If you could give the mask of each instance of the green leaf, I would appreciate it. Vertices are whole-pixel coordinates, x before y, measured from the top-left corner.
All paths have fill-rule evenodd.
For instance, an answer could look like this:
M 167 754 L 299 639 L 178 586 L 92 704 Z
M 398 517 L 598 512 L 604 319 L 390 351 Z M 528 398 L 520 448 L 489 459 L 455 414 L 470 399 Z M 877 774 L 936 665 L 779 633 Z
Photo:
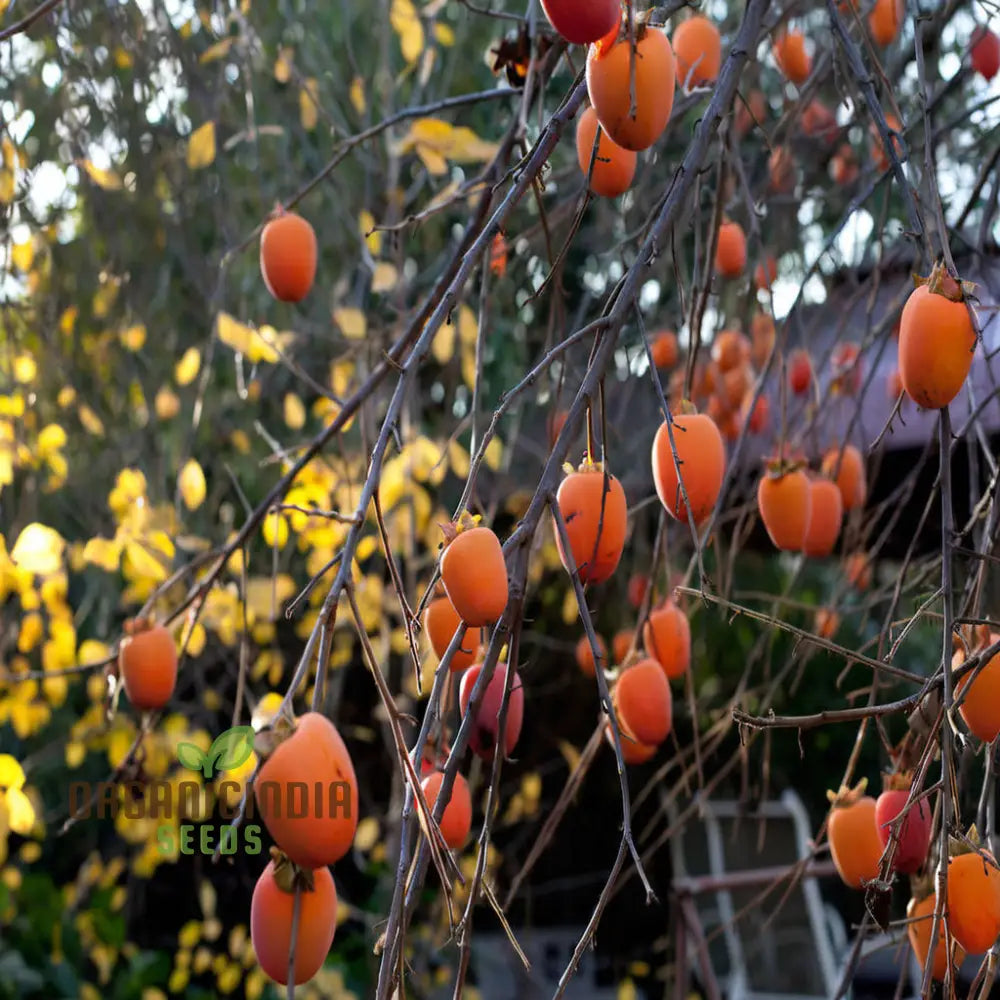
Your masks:
M 213 742 L 208 754 L 209 759 L 213 762 L 217 771 L 227 771 L 237 768 L 247 761 L 253 751 L 254 729 L 250 725 L 232 728 L 220 734 Z
M 191 743 L 183 742 L 178 744 L 177 751 L 178 761 L 186 768 L 197 771 L 201 771 L 208 759 L 203 753 L 197 745 Z

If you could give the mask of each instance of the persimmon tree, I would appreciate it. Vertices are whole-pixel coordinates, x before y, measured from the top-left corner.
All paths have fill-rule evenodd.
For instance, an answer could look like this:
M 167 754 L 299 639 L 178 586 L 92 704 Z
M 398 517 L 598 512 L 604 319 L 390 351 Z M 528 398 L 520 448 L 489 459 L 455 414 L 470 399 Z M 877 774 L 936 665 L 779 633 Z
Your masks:
M 3 989 L 15 996 L 376 996 L 444 984 L 455 996 L 476 994 L 473 940 L 489 921 L 523 963 L 516 909 L 538 867 L 584 824 L 614 841 L 577 945 L 555 992 L 561 996 L 615 899 L 673 917 L 663 847 L 707 795 L 765 798 L 796 779 L 799 748 L 824 760 L 815 843 L 865 905 L 842 987 L 875 929 L 908 938 L 926 972 L 949 989 L 961 954 L 984 955 L 978 980 L 988 990 L 1000 917 L 994 837 L 997 635 L 990 582 L 996 555 L 996 384 L 988 363 L 995 310 L 999 139 L 995 5 L 874 3 L 642 5 L 388 0 L 375 11 L 356 5 L 64 4 L 48 0 L 31 12 L 4 10 L 0 19 L 0 203 L 4 220 L 0 368 L 0 820 Z M 262 806 L 258 842 L 250 810 L 267 782 L 345 782 L 351 815 L 284 822 Z M 928 434 L 897 482 L 884 476 L 896 429 L 922 420 Z M 619 979 L 686 976 L 684 957 L 665 948 L 617 971 Z M 573 802 L 601 777 L 600 808 L 581 818 Z M 253 735 L 239 759 L 216 741 L 223 730 Z M 908 879 L 907 912 L 891 912 L 889 892 Z M 169 816 L 150 815 L 152 787 L 166 790 Z M 941 530 L 930 551 L 921 542 L 935 517 Z M 117 816 L 94 816 L 109 795 Z M 883 555 L 903 532 L 903 555 Z

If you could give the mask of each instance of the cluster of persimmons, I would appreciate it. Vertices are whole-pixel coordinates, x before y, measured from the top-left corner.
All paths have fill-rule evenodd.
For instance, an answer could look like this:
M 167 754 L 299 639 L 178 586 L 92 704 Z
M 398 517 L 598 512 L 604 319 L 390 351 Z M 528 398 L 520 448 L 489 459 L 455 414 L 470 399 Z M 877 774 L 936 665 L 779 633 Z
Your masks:
M 337 896 L 330 868 L 349 851 L 358 823 L 357 779 L 347 747 L 332 722 L 314 711 L 295 718 L 286 711 L 271 720 L 255 787 L 342 783 L 351 793 L 342 810 L 324 810 L 320 795 L 294 818 L 263 797 L 256 804 L 276 845 L 254 891 L 250 918 L 253 943 L 261 966 L 277 983 L 304 982 L 318 971 L 332 943 L 337 921 Z M 675 83 L 688 88 L 712 85 L 720 70 L 721 44 L 718 29 L 702 16 L 689 17 L 669 40 L 663 31 L 638 21 L 626 28 L 618 0 L 542 0 L 549 21 L 570 43 L 589 44 L 586 74 L 590 103 L 578 122 L 577 152 L 592 191 L 611 198 L 628 189 L 638 153 L 655 143 L 670 119 Z M 514 666 L 501 661 L 475 707 L 471 698 L 482 669 L 482 632 L 503 617 L 509 599 L 507 568 L 500 540 L 492 529 L 464 511 L 446 527 L 440 563 L 441 590 L 427 605 L 422 622 L 436 654 L 459 679 L 459 703 L 463 717 L 473 710 L 469 748 L 487 763 L 514 750 L 524 719 L 524 691 Z M 671 411 L 656 432 L 651 454 L 651 479 L 669 517 L 701 529 L 719 504 L 726 468 L 725 440 L 739 436 L 737 413 L 757 432 L 767 424 L 766 398 L 751 402 L 752 365 L 762 366 L 774 347 L 774 320 L 760 314 L 749 337 L 737 330 L 722 330 L 711 346 L 711 361 L 697 366 L 689 400 L 675 379 L 669 393 Z M 642 624 L 641 639 L 629 630 L 615 637 L 612 663 L 600 637 L 581 637 L 576 658 L 585 674 L 606 670 L 625 763 L 648 761 L 672 730 L 671 682 L 691 669 L 691 634 L 685 612 L 670 596 L 653 608 Z M 816 472 L 808 472 L 803 455 L 780 452 L 767 462 L 756 493 L 760 517 L 776 549 L 820 558 L 832 554 L 845 513 L 864 505 L 868 493 L 863 455 L 846 443 L 823 454 Z M 884 856 L 894 871 L 911 874 L 923 869 L 930 848 L 931 814 L 924 798 L 911 799 L 912 773 L 901 771 L 889 776 L 878 800 L 865 794 L 865 783 L 831 794 L 829 838 L 834 861 L 846 884 L 858 888 L 879 877 Z M 976 338 L 962 284 L 938 267 L 911 292 L 897 329 L 899 389 L 924 409 L 940 409 L 954 400 L 970 370 Z M 562 564 L 586 586 L 600 585 L 615 573 L 626 543 L 628 512 L 623 485 L 588 453 L 579 467 L 569 468 L 557 492 L 556 540 Z M 985 952 L 1000 934 L 1000 873 L 958 846 L 949 861 L 948 926 L 956 954 Z M 261 233 L 260 262 L 263 279 L 274 298 L 287 302 L 303 300 L 316 280 L 317 242 L 312 226 L 298 214 L 278 208 Z M 174 643 L 165 626 L 136 620 L 120 645 L 119 675 L 133 706 L 146 711 L 161 709 L 173 694 L 178 669 Z M 997 656 L 977 675 L 960 709 L 973 734 L 989 742 L 1000 732 L 1000 662 Z M 468 782 L 458 773 L 439 824 L 443 840 L 452 849 L 464 846 L 471 830 L 472 809 Z M 746 267 L 746 241 L 740 225 L 724 219 L 717 235 L 715 267 L 722 276 L 737 277 Z M 810 73 L 810 62 L 801 33 L 787 29 L 773 44 L 774 60 L 790 81 L 801 83 Z M 900 4 L 879 0 L 869 15 L 869 28 L 880 45 L 892 40 L 899 28 Z M 668 330 L 652 338 L 651 353 L 657 367 L 672 368 L 678 360 L 677 337 Z M 808 393 L 813 375 L 807 354 L 790 356 L 787 375 L 792 393 Z M 422 764 L 422 790 L 432 811 L 442 790 L 441 758 Z M 857 345 L 843 345 L 835 361 L 847 390 L 856 389 Z M 929 921 L 915 921 L 908 926 L 914 949 L 925 963 L 930 945 Z M 984 75 L 998 56 L 985 34 L 975 44 Z M 910 917 L 926 917 L 934 908 L 933 892 L 913 896 Z M 760 289 L 776 278 L 772 258 L 755 275 Z M 940 977 L 948 960 L 943 936 L 934 957 L 934 974 Z M 863 588 L 865 557 L 856 553 L 849 574 Z M 636 579 L 629 596 L 639 608 L 649 581 Z M 955 667 L 966 658 L 964 645 L 955 652 Z M 997 636 L 980 635 L 981 648 Z

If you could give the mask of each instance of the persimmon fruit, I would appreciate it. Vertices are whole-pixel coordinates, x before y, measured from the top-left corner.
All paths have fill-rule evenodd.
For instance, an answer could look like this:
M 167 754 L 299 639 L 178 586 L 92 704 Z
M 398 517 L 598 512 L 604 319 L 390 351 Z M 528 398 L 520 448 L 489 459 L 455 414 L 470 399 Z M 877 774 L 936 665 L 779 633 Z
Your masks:
M 770 405 L 767 397 L 761 394 L 754 403 L 752 391 L 748 391 L 744 396 L 740 409 L 741 416 L 745 422 L 750 433 L 759 434 L 765 432 L 768 426 L 770 415 Z
M 751 361 L 759 368 L 763 368 L 774 347 L 776 339 L 776 332 L 774 320 L 769 314 L 762 312 L 756 312 L 751 321 Z
M 865 591 L 870 587 L 872 575 L 871 568 L 867 556 L 862 552 L 855 552 L 848 556 L 845 565 L 845 575 L 849 584 L 859 591 Z
M 620 732 L 621 740 L 622 757 L 625 764 L 634 765 L 645 763 L 653 757 L 658 749 L 657 745 L 650 745 L 639 742 L 624 732 Z M 613 749 L 614 745 L 614 737 L 609 721 L 605 726 L 605 740 Z
M 930 941 L 933 924 L 933 916 L 937 896 L 933 892 L 921 898 L 911 897 L 906 909 L 907 931 L 909 942 L 922 970 L 926 967 L 930 946 Z M 938 937 L 933 959 L 932 978 L 939 982 L 944 980 L 949 963 L 947 948 L 947 939 L 943 922 L 939 922 Z M 965 951 L 956 942 L 955 949 L 955 964 L 959 965 L 964 961 Z
M 770 288 L 773 283 L 777 278 L 777 262 L 773 255 L 768 254 L 763 262 L 758 264 L 755 270 L 754 275 L 755 286 L 757 290 L 765 290 Z
M 799 86 L 805 82 L 811 71 L 811 59 L 808 53 L 804 36 L 801 31 L 792 30 L 779 35 L 775 40 L 772 47 L 772 54 L 779 69 L 789 81 Z
M 719 372 L 723 373 L 742 367 L 749 361 L 752 349 L 750 340 L 740 330 L 727 329 L 719 332 L 715 337 L 712 344 L 711 357 Z
M 580 169 L 585 178 L 589 175 L 590 191 L 600 196 L 610 198 L 618 197 L 630 187 L 635 173 L 637 156 L 634 151 L 621 147 L 609 137 L 599 124 L 596 112 L 593 107 L 587 107 L 581 115 L 576 129 L 576 148 Z M 599 129 L 600 136 L 595 157 L 593 146 Z M 593 157 L 593 168 L 589 165 Z
M 824 103 L 817 99 L 812 99 L 802 112 L 801 121 L 802 130 L 807 136 L 820 140 L 828 145 L 832 144 L 836 139 L 838 132 L 838 128 L 835 114 Z
M 586 44 L 598 41 L 619 25 L 621 13 L 619 0 L 547 0 L 542 0 L 542 7 L 551 25 L 564 39 L 572 44 Z
M 315 278 L 317 263 L 317 239 L 312 225 L 300 215 L 279 208 L 276 215 L 268 221 L 261 233 L 260 246 L 260 268 L 266 287 L 273 297 L 280 301 L 294 303 L 303 300 L 311 289 Z
M 173 694 L 176 684 L 178 665 L 176 646 L 171 632 L 163 625 L 151 625 L 143 620 L 130 625 L 120 644 L 118 662 L 121 679 L 127 696 L 136 708 L 143 711 L 157 710 L 165 706 Z
M 926 799 L 922 798 L 912 804 L 902 822 L 893 861 L 893 870 L 903 874 L 913 874 L 922 867 L 926 859 L 931 839 L 932 821 L 931 810 Z M 894 775 L 888 779 L 886 788 L 876 800 L 875 815 L 875 827 L 883 848 L 888 845 L 892 832 L 891 823 L 902 813 L 910 794 L 910 775 Z
M 870 13 L 868 19 L 869 29 L 875 42 L 880 46 L 884 47 L 892 43 L 898 34 L 904 17 L 904 5 L 903 0 L 875 0 L 875 4 Z
M 803 395 L 807 393 L 812 383 L 812 365 L 808 353 L 802 349 L 796 349 L 789 355 L 787 368 L 789 387 L 795 395 Z
M 774 192 L 780 194 L 789 194 L 795 189 L 796 173 L 795 162 L 791 150 L 786 146 L 777 146 L 768 158 L 768 171 L 770 188 Z
M 823 474 L 834 479 L 841 493 L 844 511 L 848 512 L 858 507 L 863 506 L 867 497 L 867 481 L 864 460 L 858 448 L 850 443 L 842 448 L 836 447 L 830 448 L 823 457 L 821 468 Z
M 584 635 L 578 640 L 575 650 L 575 659 L 582 673 L 589 677 L 595 676 L 596 666 L 593 650 L 588 636 Z M 598 644 L 598 649 L 601 655 L 601 660 L 604 667 L 608 666 L 607 647 L 602 637 L 597 636 Z
M 735 118 L 734 125 L 737 135 L 742 138 L 756 125 L 763 123 L 768 109 L 766 98 L 760 90 L 755 89 L 747 96 L 745 101 L 738 96 L 734 102 L 735 112 Z
M 678 84 L 691 88 L 713 83 L 717 79 L 721 63 L 721 40 L 718 28 L 708 19 L 698 14 L 680 23 L 674 32 L 671 41 L 675 59 Z
M 613 141 L 627 150 L 640 151 L 654 144 L 666 128 L 672 110 L 676 83 L 673 51 L 666 35 L 661 29 L 648 25 L 637 27 L 634 64 L 635 115 L 631 113 L 631 94 L 630 69 L 633 51 L 628 39 L 618 40 L 605 51 L 599 52 L 593 45 L 589 50 L 586 65 L 586 80 L 589 97 L 602 127 Z
M 445 525 L 446 546 L 440 560 L 441 578 L 447 595 L 458 614 L 467 626 L 475 628 L 492 624 L 503 615 L 509 595 L 507 571 L 502 548 L 498 538 L 492 530 L 483 526 L 468 526 L 475 520 L 464 516 L 457 525 Z
M 641 605 L 649 588 L 650 580 L 648 575 L 641 573 L 636 573 L 631 576 L 628 583 L 627 592 L 628 600 L 632 607 L 638 609 Z
M 556 494 L 556 503 L 564 521 L 571 554 L 582 584 L 595 584 L 607 580 L 618 566 L 624 547 L 627 529 L 627 501 L 621 482 L 608 472 L 606 480 L 602 465 L 591 462 L 588 456 L 577 470 L 564 478 Z M 555 535 L 558 552 L 564 567 L 569 568 L 561 533 L 556 529 Z
M 687 523 L 690 514 L 696 524 L 701 523 L 712 513 L 721 490 L 726 464 L 725 447 L 719 429 L 706 414 L 679 412 L 672 416 L 673 424 L 672 433 L 678 461 L 676 465 L 666 420 L 661 424 L 654 438 L 651 456 L 654 484 L 658 497 L 669 514 L 680 522 Z
M 250 920 L 251 941 L 257 960 L 265 974 L 280 985 L 288 983 L 296 888 L 297 883 L 300 898 L 293 971 L 294 984 L 299 985 L 313 978 L 322 966 L 332 946 L 337 924 L 338 897 L 330 868 L 322 867 L 307 872 L 296 872 L 289 863 L 278 855 L 278 860 L 271 860 L 258 878 L 252 894 Z
M 991 81 L 1000 69 L 1000 37 L 988 28 L 981 25 L 976 28 L 971 37 L 970 54 L 970 59 L 973 70 L 978 73 L 987 81 Z
M 472 813 L 472 803 L 468 782 L 461 773 L 456 773 L 448 801 L 439 822 L 439 826 L 445 843 L 452 849 L 461 849 L 465 844 L 471 829 Z M 433 815 L 442 787 L 444 775 L 441 771 L 434 771 L 422 779 L 421 785 L 428 807 Z
M 647 654 L 659 664 L 668 679 L 676 679 L 681 677 L 690 669 L 691 659 L 691 638 L 690 625 L 686 614 L 673 600 L 667 599 L 662 605 L 652 611 L 643 627 L 643 643 Z
M 981 856 L 978 852 L 961 853 L 949 858 L 947 881 L 947 905 L 949 928 L 952 936 L 968 954 L 977 955 L 989 951 L 1000 935 L 1000 872 L 995 866 L 995 860 L 990 852 L 984 850 Z
M 650 353 L 655 367 L 664 369 L 671 368 L 677 363 L 679 355 L 677 336 L 673 331 L 665 330 L 654 335 L 650 342 Z
M 627 628 L 617 631 L 612 638 L 612 655 L 615 664 L 621 664 L 625 659 L 632 646 L 635 635 L 635 630 L 630 628 Z
M 278 726 L 276 732 L 281 740 L 262 763 L 253 787 L 257 811 L 275 842 L 291 861 L 303 868 L 312 869 L 334 864 L 347 854 L 352 845 L 358 822 L 358 784 L 350 754 L 338 730 L 328 718 L 317 712 L 308 712 L 299 717 L 291 728 Z M 303 802 L 295 792 L 302 789 Z
M 715 259 L 715 268 L 717 272 L 728 278 L 735 278 L 742 274 L 746 266 L 746 240 L 744 232 L 738 222 L 726 221 L 721 224 L 718 232 Z
M 490 680 L 486 686 L 472 726 L 469 745 L 475 754 L 488 763 L 493 761 L 498 743 L 499 729 L 499 717 L 509 669 L 507 663 L 498 663 Z M 520 677 L 515 670 L 511 679 L 511 687 L 504 729 L 504 753 L 508 756 L 512 754 L 521 733 L 524 711 L 524 692 Z M 482 670 L 482 664 L 475 664 L 462 675 L 459 691 L 460 712 L 465 716 L 470 707 L 473 690 Z
M 672 696 L 666 675 L 659 662 L 647 657 L 621 671 L 613 690 L 613 700 L 621 728 L 638 741 L 647 745 L 658 745 L 669 735 L 672 725 Z
M 996 654 L 975 672 L 966 673 L 955 684 L 955 696 L 964 695 L 959 708 L 959 713 L 969 730 L 979 739 L 986 743 L 992 743 L 1000 733 L 1000 654 Z M 959 645 L 952 658 L 953 671 L 965 663 L 966 657 L 964 649 Z M 1000 633 L 988 633 L 984 641 L 976 650 L 987 647 L 1000 640 Z
M 921 284 L 908 297 L 901 314 L 898 353 L 899 374 L 904 388 L 912 400 L 925 409 L 941 409 L 953 401 L 964 384 L 971 368 L 976 341 L 976 335 L 959 284 L 938 264 L 925 284 Z
M 867 783 L 864 779 L 852 789 L 843 787 L 836 793 L 828 790 L 827 795 L 831 803 L 831 811 L 828 819 L 827 832 L 832 858 L 842 880 L 849 888 L 860 889 L 864 883 L 879 878 L 880 862 L 884 847 L 878 833 L 875 820 L 876 800 L 865 792 Z
M 435 654 L 439 660 L 443 658 L 456 632 L 464 623 L 447 596 L 433 598 L 424 611 L 424 625 Z M 466 670 L 477 658 L 479 644 L 474 630 L 467 630 L 459 646 L 455 649 L 450 662 L 450 671 L 455 672 Z
M 812 557 L 825 557 L 831 554 L 841 530 L 843 515 L 843 502 L 840 490 L 835 483 L 824 477 L 815 477 L 810 480 L 810 518 L 802 549 L 804 555 Z
M 869 128 L 872 155 L 878 170 L 883 173 L 890 168 L 891 160 L 876 124 L 872 122 Z M 890 113 L 886 113 L 885 118 L 886 123 L 891 134 L 892 144 L 898 159 L 902 157 L 903 149 L 899 137 L 903 130 L 902 124 L 896 116 Z
M 771 464 L 759 481 L 757 494 L 758 510 L 771 541 L 780 550 L 794 552 L 801 550 L 805 541 L 811 518 L 811 491 L 809 479 L 801 468 L 787 467 L 783 462 Z

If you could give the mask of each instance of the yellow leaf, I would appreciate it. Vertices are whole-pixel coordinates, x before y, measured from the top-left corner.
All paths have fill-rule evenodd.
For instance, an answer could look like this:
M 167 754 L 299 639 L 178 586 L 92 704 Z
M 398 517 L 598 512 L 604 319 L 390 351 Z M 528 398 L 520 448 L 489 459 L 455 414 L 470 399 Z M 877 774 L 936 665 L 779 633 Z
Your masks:
M 463 346 L 461 354 L 461 364 L 463 380 L 470 391 L 472 391 L 475 383 L 477 374 L 474 349 Z
M 630 979 L 626 977 L 618 986 L 616 993 L 616 1000 L 637 1000 L 638 994 L 634 982 Z
M 235 36 L 229 36 L 214 44 L 204 51 L 199 58 L 199 62 L 203 64 L 222 58 L 227 55 L 234 41 Z
M 246 604 L 248 610 L 258 621 L 274 620 L 284 605 L 296 592 L 295 581 L 288 574 L 280 574 L 275 577 L 252 577 L 247 580 Z
M 15 357 L 13 364 L 13 374 L 15 381 L 27 385 L 34 381 L 37 374 L 37 364 L 33 356 L 27 353 L 23 353 Z
M 209 166 L 215 159 L 216 149 L 215 122 L 207 121 L 192 133 L 188 141 L 186 158 L 188 167 L 193 170 L 199 169 Z
M 194 347 L 189 347 L 174 367 L 174 378 L 178 385 L 185 386 L 191 383 L 196 377 L 200 369 L 201 357 L 199 349 Z
M 298 430 L 302 428 L 306 421 L 306 412 L 305 407 L 300 397 L 294 393 L 288 393 L 284 398 L 284 418 L 288 427 L 294 430 Z
M 366 241 L 368 247 L 371 253 L 376 256 L 380 253 L 382 244 L 382 233 L 377 231 L 373 232 L 376 222 L 373 214 L 364 208 L 359 214 L 359 228 L 362 236 Z
M 499 469 L 503 458 L 503 447 L 499 438 L 494 436 L 487 445 L 484 454 L 484 462 L 491 470 L 496 471 Z
M 440 366 L 445 364 L 453 357 L 455 341 L 455 327 L 450 323 L 443 323 L 433 338 L 431 349 L 433 356 Z
M 57 396 L 57 403 L 60 408 L 65 409 L 72 405 L 76 399 L 76 391 L 70 386 L 63 386 L 60 390 Z
M 37 443 L 37 449 L 40 456 L 44 458 L 64 447 L 67 441 L 67 436 L 65 431 L 60 425 L 52 423 L 45 426 L 39 433 Z
M 378 821 L 372 817 L 364 817 L 358 824 L 355 834 L 354 845 L 357 849 L 363 853 L 367 853 L 374 847 L 378 840 L 379 834 L 379 828 Z
M 133 64 L 133 60 L 131 55 L 121 46 L 116 46 L 113 54 L 116 65 L 119 69 L 129 69 Z
M 16 151 L 14 146 L 8 136 L 4 135 L 0 144 L 0 150 L 2 150 L 2 165 L 12 170 L 15 166 L 16 156 Z M 9 4 L 10 0 L 0 0 L 0 13 L 4 12 Z
M 41 576 L 49 576 L 59 571 L 62 567 L 62 560 L 66 545 L 65 541 L 56 530 L 37 522 L 32 522 L 21 531 L 15 544 L 10 553 L 10 559 L 13 564 L 24 571 Z
M 204 501 L 206 494 L 206 483 L 203 471 L 199 463 L 193 458 L 188 460 L 181 471 L 178 482 L 180 492 L 186 507 L 190 510 L 197 509 Z
M 408 131 L 398 143 L 396 149 L 401 154 L 413 150 L 424 162 L 430 172 L 437 175 L 444 173 L 445 161 L 450 160 L 457 162 L 473 162 L 489 160 L 497 154 L 498 145 L 481 140 L 469 127 L 456 127 L 438 118 L 421 118 L 413 121 Z
M 95 436 L 104 436 L 104 426 L 98 415 L 87 405 L 81 403 L 78 409 L 78 415 L 83 426 L 89 433 Z
M 217 318 L 217 334 L 222 342 L 238 353 L 244 354 L 251 363 L 267 362 L 273 364 L 280 359 L 279 349 L 283 349 L 294 335 L 290 333 L 279 333 L 271 326 L 264 326 L 257 330 L 243 324 L 227 313 L 221 311 Z
M 178 396 L 171 390 L 165 386 L 159 389 L 154 400 L 154 407 L 157 417 L 162 420 L 170 419 L 178 414 L 180 407 L 180 401 Z
M 451 440 L 448 445 L 448 460 L 454 474 L 461 479 L 467 477 L 470 470 L 470 457 L 468 451 L 456 440 Z
M 33 241 L 29 239 L 22 243 L 14 244 L 11 249 L 11 259 L 15 267 L 22 272 L 26 272 L 30 270 L 34 257 L 34 246 Z
M 84 548 L 83 557 L 85 562 L 96 566 L 109 572 L 113 572 L 118 569 L 122 548 L 120 543 L 116 540 L 99 537 L 95 537 L 88 540 Z
M 21 789 L 25 783 L 26 778 L 21 764 L 10 754 L 0 754 L 0 787 L 7 789 Z
M 558 746 L 560 752 L 566 761 L 570 771 L 573 772 L 576 768 L 580 760 L 581 756 L 579 752 L 572 744 L 567 741 L 559 741 Z
M 461 343 L 466 346 L 474 346 L 478 337 L 478 326 L 476 317 L 471 308 L 465 304 L 460 304 L 458 311 L 458 324 L 459 338 Z
M 0 203 L 8 204 L 14 199 L 16 187 L 14 172 L 5 167 L 0 169 Z
M 92 181 L 100 187 L 106 190 L 120 190 L 123 185 L 120 177 L 112 171 L 98 167 L 88 160 L 83 160 L 80 164 Z
M 60 331 L 66 336 L 70 335 L 73 331 L 79 311 L 78 306 L 70 306 L 65 309 L 60 317 L 59 323 Z
M 288 521 L 281 512 L 275 511 L 267 515 L 262 524 L 262 534 L 266 543 L 270 547 L 284 548 L 288 541 L 289 531 Z
M 273 71 L 274 77 L 277 82 L 283 84 L 287 83 L 291 75 L 291 59 L 292 49 L 282 47 L 279 51 L 278 55 L 275 61 Z
M 6 804 L 9 811 L 9 827 L 14 832 L 25 836 L 30 834 L 35 822 L 35 812 L 31 802 L 22 789 L 18 788 L 9 788 L 6 794 Z
M 318 121 L 318 86 L 315 78 L 307 78 L 304 82 L 304 86 L 300 89 L 299 96 L 300 121 L 303 129 L 310 131 L 316 128 Z
M 422 24 L 412 0 L 393 0 L 390 12 L 390 22 L 393 29 L 398 35 L 402 54 L 407 63 L 412 64 L 418 60 L 424 47 L 424 33 Z
M 355 76 L 352 80 L 349 91 L 349 96 L 351 103 L 358 115 L 363 115 L 366 109 L 366 101 L 364 89 L 364 82 L 360 76 Z
M 141 350 L 145 343 L 146 339 L 146 327 L 142 324 L 136 324 L 118 333 L 122 344 L 127 350 L 135 352 Z
M 360 309 L 352 307 L 345 307 L 334 311 L 333 318 L 346 338 L 353 340 L 359 340 L 364 338 L 366 334 L 366 316 Z
M 372 279 L 372 284 L 371 288 L 372 292 L 376 294 L 391 290 L 396 285 L 398 278 L 398 273 L 396 267 L 390 263 L 380 261 L 376 263 Z
M 453 31 L 449 26 L 439 23 L 434 23 L 434 30 L 435 37 L 440 44 L 447 47 L 453 46 L 455 41 L 455 36 Z

